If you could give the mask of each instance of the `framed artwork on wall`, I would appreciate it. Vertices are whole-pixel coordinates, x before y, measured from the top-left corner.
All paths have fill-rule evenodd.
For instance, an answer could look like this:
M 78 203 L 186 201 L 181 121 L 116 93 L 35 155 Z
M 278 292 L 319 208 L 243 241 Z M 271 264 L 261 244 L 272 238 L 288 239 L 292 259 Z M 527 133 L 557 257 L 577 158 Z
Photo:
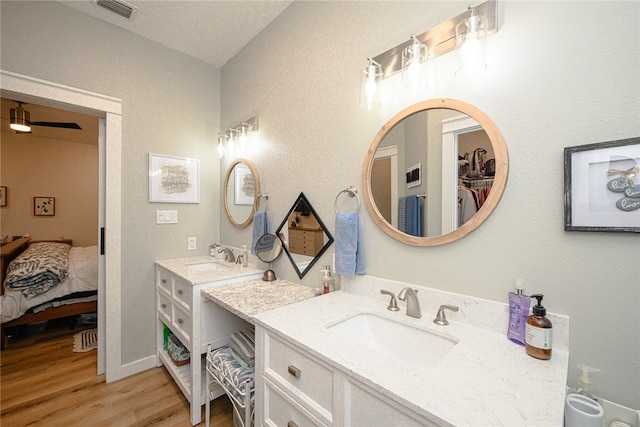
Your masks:
M 199 203 L 200 188 L 199 183 L 199 160 L 172 156 L 168 156 L 149 153 L 149 202 L 178 203 Z
M 248 166 L 242 163 L 234 166 L 234 203 L 237 205 L 253 205 L 255 201 L 255 184 L 253 175 Z
M 0 186 L 0 207 L 6 207 L 8 202 L 8 190 L 6 186 Z
M 640 233 L 640 137 L 564 148 L 564 194 L 565 198 L 564 217 L 565 231 L 592 231 Z
M 34 209 L 34 216 L 55 216 L 55 198 L 53 197 L 35 196 L 33 205 Z

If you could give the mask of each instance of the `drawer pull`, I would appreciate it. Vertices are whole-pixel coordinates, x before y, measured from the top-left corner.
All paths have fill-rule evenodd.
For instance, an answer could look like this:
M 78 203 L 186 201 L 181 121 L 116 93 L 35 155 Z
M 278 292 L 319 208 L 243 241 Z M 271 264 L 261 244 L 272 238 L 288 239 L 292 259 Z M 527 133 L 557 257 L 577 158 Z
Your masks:
M 288 420 L 287 427 L 298 427 L 298 424 L 291 420 L 289 422 Z
M 178 318 L 177 321 L 181 326 L 183 324 L 183 320 L 182 318 Z
M 292 365 L 289 365 L 288 368 L 288 373 L 296 378 L 300 378 L 301 374 L 301 370 L 296 367 Z
M 162 305 L 161 303 L 161 307 L 164 309 L 168 308 L 167 307 L 167 304 L 163 303 Z
M 164 285 L 165 284 L 167 283 L 167 279 L 161 279 L 161 281 Z
M 183 295 L 183 291 L 184 290 L 180 289 L 178 290 L 177 291 L 178 295 L 182 296 Z

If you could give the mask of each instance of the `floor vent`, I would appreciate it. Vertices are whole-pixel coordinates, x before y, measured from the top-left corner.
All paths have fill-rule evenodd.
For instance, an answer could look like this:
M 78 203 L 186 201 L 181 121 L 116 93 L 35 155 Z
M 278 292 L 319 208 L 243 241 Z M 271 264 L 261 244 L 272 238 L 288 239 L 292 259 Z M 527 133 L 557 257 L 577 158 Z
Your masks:
M 95 0 L 95 4 L 114 13 L 127 19 L 131 19 L 137 10 L 137 8 L 125 2 L 118 0 Z

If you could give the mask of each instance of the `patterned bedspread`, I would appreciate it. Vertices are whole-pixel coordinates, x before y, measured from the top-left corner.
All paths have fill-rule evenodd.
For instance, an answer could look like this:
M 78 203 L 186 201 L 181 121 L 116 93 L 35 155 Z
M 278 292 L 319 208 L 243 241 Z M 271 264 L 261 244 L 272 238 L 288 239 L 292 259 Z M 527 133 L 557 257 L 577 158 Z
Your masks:
M 69 253 L 71 246 L 63 243 L 47 242 L 32 243 L 26 250 L 12 261 L 8 266 L 4 286 L 9 289 L 20 290 L 27 300 L 45 292 L 63 280 L 67 276 L 69 264 Z

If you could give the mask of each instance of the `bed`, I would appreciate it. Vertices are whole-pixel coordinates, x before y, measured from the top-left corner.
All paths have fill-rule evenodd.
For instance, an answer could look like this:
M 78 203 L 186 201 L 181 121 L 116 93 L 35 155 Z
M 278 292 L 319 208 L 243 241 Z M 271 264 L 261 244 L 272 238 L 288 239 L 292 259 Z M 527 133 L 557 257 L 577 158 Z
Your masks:
M 2 247 L 0 253 L 1 266 L 0 309 L 0 345 L 2 349 L 7 344 L 6 328 L 55 319 L 79 315 L 85 313 L 97 312 L 98 270 L 97 266 L 98 252 L 97 246 L 81 247 L 74 247 L 71 240 L 61 240 L 53 242 L 33 242 L 28 238 L 21 238 Z M 40 274 L 46 275 L 46 280 L 37 280 L 40 291 L 32 291 L 31 285 L 23 285 L 14 280 L 19 274 L 29 270 L 29 256 L 33 262 L 34 252 L 44 256 L 40 260 L 46 259 L 51 265 L 39 266 Z M 61 272 L 56 269 L 63 256 L 67 257 L 66 268 Z M 44 287 L 41 283 L 48 283 Z M 35 268 L 34 273 L 39 271 Z

